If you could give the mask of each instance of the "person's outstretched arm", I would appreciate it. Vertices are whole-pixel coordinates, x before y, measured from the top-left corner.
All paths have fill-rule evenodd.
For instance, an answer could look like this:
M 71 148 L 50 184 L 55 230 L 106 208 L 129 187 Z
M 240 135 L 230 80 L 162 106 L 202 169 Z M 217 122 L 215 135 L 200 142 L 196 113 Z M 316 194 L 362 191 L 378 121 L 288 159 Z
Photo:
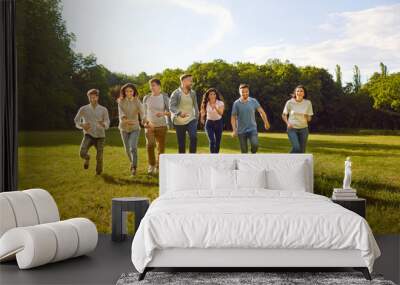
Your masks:
M 201 124 L 205 124 L 206 111 L 203 105 L 201 105 L 200 110 L 200 122 Z
M 166 116 L 170 116 L 171 112 L 170 111 L 169 105 L 170 100 L 168 96 L 169 95 L 163 94 L 163 98 L 165 101 L 165 106 L 164 115 Z
M 270 124 L 268 120 L 267 116 L 265 112 L 261 106 L 260 105 L 257 109 L 257 110 L 259 113 L 264 123 L 264 127 L 267 131 L 270 127 Z
M 282 115 L 282 119 L 285 123 L 288 129 L 290 129 L 294 127 L 289 123 L 288 118 L 288 114 L 283 113 Z
M 224 105 L 223 101 L 220 107 L 216 106 L 216 109 L 215 109 L 217 113 L 221 116 L 223 115 L 225 106 Z
M 289 108 L 289 100 L 287 103 L 286 101 L 286 105 L 285 103 L 284 109 L 282 113 L 282 119 L 285 123 L 288 129 L 292 128 L 292 126 L 289 122 L 288 120 Z
M 197 96 L 195 95 L 193 99 L 195 115 L 196 119 L 199 120 L 199 109 L 197 100 Z
M 237 123 L 238 109 L 236 101 L 233 105 L 232 109 L 231 118 L 232 133 L 232 137 L 236 137 L 238 135 L 237 130 Z
M 178 96 L 179 96 L 176 91 L 171 94 L 171 95 L 169 103 L 169 108 L 170 112 L 176 116 L 179 116 L 181 112 L 178 108 Z
M 110 127 L 110 123 L 109 114 L 107 109 L 105 109 L 104 112 L 104 117 L 103 119 L 104 127 L 106 130 Z
M 141 99 L 138 99 L 138 103 L 139 115 L 140 120 L 143 120 L 145 117 L 145 112 L 144 107 L 141 101 L 139 100 Z
M 142 103 L 143 109 L 143 117 L 141 117 L 142 123 L 145 127 L 148 121 L 147 119 L 148 115 L 148 109 L 147 100 L 149 95 L 145 95 L 147 96 L 144 96 Z
M 74 119 L 74 121 L 76 128 L 81 129 L 82 129 L 82 124 L 81 120 L 82 116 L 82 108 L 80 108 L 77 113 Z
M 312 104 L 311 101 L 308 101 L 308 103 L 309 103 L 305 114 L 304 115 L 304 116 L 308 123 L 309 122 L 310 122 L 314 113 L 313 112 Z
M 231 118 L 232 133 L 232 137 L 236 137 L 237 135 L 237 117 L 236 115 L 232 115 Z

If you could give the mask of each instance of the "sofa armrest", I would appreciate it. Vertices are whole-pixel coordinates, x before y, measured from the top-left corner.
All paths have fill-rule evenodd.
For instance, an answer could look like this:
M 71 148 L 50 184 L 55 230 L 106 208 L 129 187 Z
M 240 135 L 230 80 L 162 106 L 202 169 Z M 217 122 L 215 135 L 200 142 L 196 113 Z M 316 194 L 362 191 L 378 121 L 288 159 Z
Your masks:
M 85 254 L 95 249 L 98 239 L 98 235 L 96 227 L 90 220 L 83 218 L 75 218 L 64 221 L 10 229 L 0 238 L 0 261 L 10 260 L 15 257 L 20 269 L 26 269 L 35 267 L 49 263 L 67 259 Z

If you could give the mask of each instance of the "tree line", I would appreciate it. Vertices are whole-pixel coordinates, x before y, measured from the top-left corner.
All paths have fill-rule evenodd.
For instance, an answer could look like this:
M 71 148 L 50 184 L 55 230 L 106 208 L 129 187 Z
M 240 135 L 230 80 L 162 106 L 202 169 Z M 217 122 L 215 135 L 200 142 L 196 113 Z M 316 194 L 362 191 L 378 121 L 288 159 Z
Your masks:
M 229 118 L 233 102 L 239 97 L 238 87 L 241 82 L 250 84 L 251 95 L 257 99 L 266 111 L 273 130 L 285 130 L 285 125 L 280 118 L 285 101 L 289 99 L 294 87 L 301 83 L 306 87 L 314 108 L 315 115 L 309 128 L 318 131 L 332 131 L 344 129 L 400 129 L 400 73 L 389 74 L 386 66 L 381 62 L 379 69 L 365 84 L 361 83 L 360 69 L 355 65 L 353 81 L 343 85 L 340 65 L 336 66 L 334 78 L 326 69 L 312 66 L 297 66 L 287 61 L 272 59 L 263 64 L 246 63 L 240 62 L 230 63 L 220 60 L 204 63 L 196 61 L 185 70 L 168 68 L 157 74 L 147 74 L 143 72 L 136 75 L 130 75 L 113 72 L 97 62 L 96 56 L 92 54 L 86 56 L 73 51 L 72 46 L 76 39 L 74 34 L 67 31 L 65 22 L 62 18 L 62 8 L 60 0 L 18 0 L 17 5 L 17 34 L 19 127 L 23 130 L 41 130 L 74 128 L 73 118 L 79 107 L 87 103 L 86 90 L 93 88 L 100 89 L 100 103 L 109 109 L 112 125 L 116 126 L 118 121 L 116 100 L 120 86 L 128 82 L 134 83 L 137 87 L 141 97 L 149 92 L 148 80 L 155 76 L 161 80 L 163 91 L 169 94 L 179 86 L 179 75 L 185 72 L 192 74 L 199 102 L 204 91 L 211 86 L 217 88 L 224 97 L 226 108 L 224 116 L 225 128 L 230 129 Z

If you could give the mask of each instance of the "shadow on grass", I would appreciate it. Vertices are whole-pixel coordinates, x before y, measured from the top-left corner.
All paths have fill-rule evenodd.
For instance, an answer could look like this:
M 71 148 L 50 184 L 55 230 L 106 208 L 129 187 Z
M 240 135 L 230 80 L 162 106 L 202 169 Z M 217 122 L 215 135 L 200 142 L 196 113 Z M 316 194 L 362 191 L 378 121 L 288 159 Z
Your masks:
M 365 180 L 363 181 L 353 181 L 352 186 L 358 190 L 358 193 L 362 192 L 362 197 L 367 199 L 369 204 L 376 205 L 381 205 L 393 207 L 400 207 L 400 202 L 395 200 L 393 201 L 389 201 L 379 197 L 378 194 L 374 195 L 373 191 L 384 191 L 393 193 L 400 194 L 400 188 L 390 184 L 370 181 Z M 324 174 L 320 175 L 316 175 L 314 182 L 314 192 L 325 196 L 330 197 L 332 193 L 334 185 L 341 185 L 342 181 L 342 178 L 338 176 L 331 176 Z
M 375 157 L 388 158 L 399 157 L 400 159 L 400 154 L 395 154 L 387 152 L 382 152 L 378 149 L 364 150 L 357 150 L 353 148 L 347 148 L 347 145 L 345 150 L 344 151 L 343 147 L 340 149 L 330 148 L 326 146 L 322 147 L 318 147 L 316 148 L 311 146 L 309 147 L 308 148 L 308 152 L 315 154 L 332 155 L 339 155 L 344 157 L 349 156 L 370 157 Z
M 124 185 L 138 185 L 147 186 L 158 187 L 158 181 L 146 181 L 140 180 L 134 177 L 130 178 L 131 179 L 126 178 L 122 178 L 116 177 L 104 173 L 102 174 L 101 175 L 102 180 L 103 179 L 105 183 L 110 184 L 123 186 Z
M 388 151 L 400 150 L 400 146 L 398 146 L 391 144 L 368 143 L 359 143 L 337 142 L 329 142 L 324 140 L 312 139 L 313 140 L 309 140 L 309 144 L 308 145 L 313 148 L 333 148 L 333 149 L 337 148 L 344 149 L 342 148 L 347 148 L 351 150 L 358 150 L 367 151 L 380 149 L 381 150 L 390 150 Z
M 380 151 L 400 151 L 400 146 L 377 143 L 364 143 L 332 142 L 310 138 L 308 145 L 309 152 L 322 153 L 342 154 L 345 155 L 349 153 L 343 149 L 347 149 L 354 154 L 360 156 L 385 156 L 385 154 L 376 153 Z M 78 148 L 82 139 L 82 132 L 70 130 L 68 131 L 47 131 L 21 132 L 19 135 L 19 146 L 31 146 L 40 147 L 68 145 L 76 145 Z M 290 150 L 290 144 L 286 137 L 282 138 L 259 136 L 259 146 L 260 152 L 277 152 L 288 153 Z M 224 132 L 222 140 L 221 147 L 224 149 L 240 152 L 238 139 L 230 137 L 230 132 Z M 122 143 L 118 129 L 112 129 L 107 131 L 106 146 L 113 146 L 122 147 Z M 177 149 L 177 144 L 175 132 L 169 132 L 167 139 L 167 148 Z M 198 145 L 208 145 L 208 140 L 204 132 L 198 132 Z M 144 131 L 142 131 L 139 141 L 139 147 L 145 146 Z

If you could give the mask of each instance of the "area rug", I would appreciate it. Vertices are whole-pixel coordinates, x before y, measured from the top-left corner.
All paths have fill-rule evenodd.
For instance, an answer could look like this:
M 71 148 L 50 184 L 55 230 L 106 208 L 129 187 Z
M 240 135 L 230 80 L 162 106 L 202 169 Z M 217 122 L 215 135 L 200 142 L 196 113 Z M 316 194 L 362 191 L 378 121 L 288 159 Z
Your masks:
M 144 280 L 138 281 L 139 273 L 130 273 L 122 274 L 116 284 L 119 285 L 154 284 L 161 285 L 165 284 L 176 285 L 190 284 L 237 285 L 255 284 L 280 285 L 314 284 L 335 285 L 356 285 L 360 284 L 395 285 L 392 281 L 384 280 L 381 275 L 372 275 L 373 281 L 366 280 L 362 274 L 358 272 L 148 272 Z

